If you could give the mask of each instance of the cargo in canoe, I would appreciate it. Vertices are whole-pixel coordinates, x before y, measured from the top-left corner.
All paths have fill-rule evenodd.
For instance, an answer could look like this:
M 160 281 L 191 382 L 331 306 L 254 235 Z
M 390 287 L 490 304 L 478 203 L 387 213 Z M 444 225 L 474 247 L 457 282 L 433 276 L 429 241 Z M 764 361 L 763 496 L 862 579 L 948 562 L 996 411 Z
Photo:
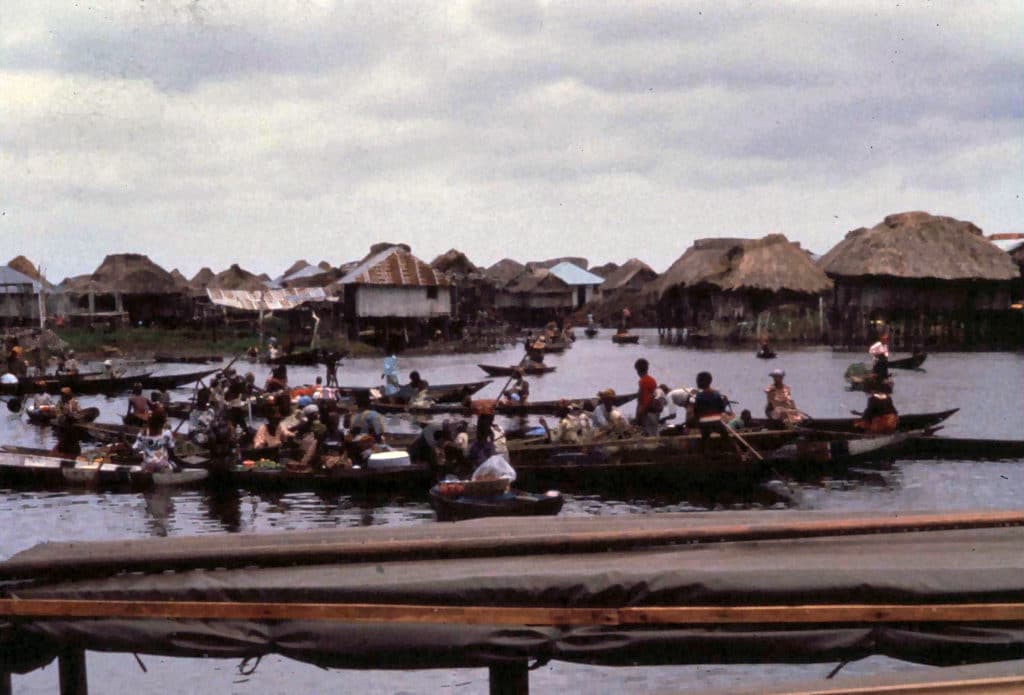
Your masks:
M 55 405 L 38 407 L 31 405 L 26 407 L 24 411 L 29 423 L 42 426 L 47 426 L 55 424 L 57 419 L 57 406 Z M 87 408 L 81 410 L 74 424 L 83 423 L 91 423 L 99 416 L 100 412 L 98 408 Z
M 520 369 L 520 367 L 514 366 L 502 367 L 504 366 L 478 364 L 478 367 L 484 371 L 490 376 L 499 377 L 511 377 L 514 373 L 516 369 Z M 552 366 L 543 366 L 529 365 L 531 366 L 521 368 L 525 375 L 538 376 L 552 372 L 554 372 L 556 368 Z
M 541 351 L 536 341 L 529 340 L 524 341 L 524 346 L 527 351 L 540 351 L 546 354 L 558 354 L 562 353 L 571 346 L 571 343 L 566 341 L 546 341 Z
M 454 521 L 474 518 L 516 516 L 553 516 L 559 513 L 564 503 L 561 493 L 553 490 L 540 494 L 511 490 L 493 496 L 473 496 L 466 494 L 454 494 L 458 483 L 443 483 L 432 487 L 429 493 L 430 503 L 436 514 L 438 521 Z

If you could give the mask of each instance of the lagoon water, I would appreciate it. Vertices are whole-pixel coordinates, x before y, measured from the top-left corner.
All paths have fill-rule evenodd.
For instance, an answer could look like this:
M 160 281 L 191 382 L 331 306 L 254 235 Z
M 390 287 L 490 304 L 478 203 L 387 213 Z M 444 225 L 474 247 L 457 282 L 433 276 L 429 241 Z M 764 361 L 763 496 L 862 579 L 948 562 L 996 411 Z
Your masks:
M 46 540 L 141 538 L 151 536 L 265 532 L 330 527 L 435 523 L 425 497 L 357 497 L 333 493 L 255 495 L 244 491 L 215 495 L 199 491 L 145 494 L 34 492 L 0 489 L 0 557 L 4 558 Z M 825 347 L 783 351 L 775 361 L 756 360 L 752 351 L 694 350 L 660 346 L 654 331 L 643 331 L 640 345 L 616 346 L 606 330 L 594 339 L 581 338 L 568 352 L 545 359 L 557 372 L 530 380 L 533 399 L 591 396 L 606 386 L 623 392 L 635 390 L 634 360 L 644 355 L 650 362 L 653 377 L 672 386 L 691 385 L 698 370 L 712 371 L 716 387 L 759 416 L 770 369 L 783 368 L 800 408 L 819 417 L 844 417 L 864 406 L 865 394 L 845 390 L 842 374 L 851 361 L 869 361 L 866 354 L 835 353 Z M 723 496 L 687 489 L 660 491 L 657 496 L 569 495 L 563 514 L 576 516 L 637 514 L 716 509 L 778 507 L 849 511 L 945 510 L 1019 507 L 1024 496 L 1024 462 L 907 462 L 868 474 L 790 484 L 784 497 L 762 488 Z M 278 657 L 264 659 L 254 675 L 240 676 L 233 661 L 142 657 L 149 672 L 143 673 L 132 656 L 88 653 L 89 685 L 92 693 L 305 693 L 326 692 L 475 694 L 488 692 L 486 669 L 391 672 L 326 671 Z M 947 353 L 928 356 L 923 372 L 895 371 L 895 404 L 904 413 L 960 407 L 941 433 L 949 436 L 1024 439 L 1024 355 L 1017 353 Z M 832 665 L 752 667 L 733 666 L 608 668 L 552 663 L 530 674 L 533 692 L 584 691 L 592 694 L 631 692 L 693 692 L 776 681 L 823 678 Z M 477 363 L 513 364 L 522 351 L 510 348 L 498 353 L 404 358 L 398 361 L 403 375 L 416 368 L 431 384 L 481 379 Z M 0 417 L 0 442 L 30 446 L 50 446 L 50 434 L 4 412 Z M 339 369 L 339 382 L 353 385 L 380 384 L 381 359 L 349 359 Z M 14 679 L 15 693 L 53 693 L 58 690 L 56 665 Z M 878 657 L 847 666 L 840 676 L 920 667 Z M 102 409 L 101 421 L 117 422 L 125 407 L 124 398 L 85 397 L 82 403 Z M 311 382 L 318 372 L 311 368 L 290 368 L 291 383 Z M 235 368 L 254 371 L 260 383 L 267 375 L 266 367 L 240 362 Z M 505 380 L 499 378 L 478 396 L 494 397 Z M 390 427 L 409 429 L 412 424 L 393 418 Z M 175 398 L 188 398 L 190 389 L 176 391 Z

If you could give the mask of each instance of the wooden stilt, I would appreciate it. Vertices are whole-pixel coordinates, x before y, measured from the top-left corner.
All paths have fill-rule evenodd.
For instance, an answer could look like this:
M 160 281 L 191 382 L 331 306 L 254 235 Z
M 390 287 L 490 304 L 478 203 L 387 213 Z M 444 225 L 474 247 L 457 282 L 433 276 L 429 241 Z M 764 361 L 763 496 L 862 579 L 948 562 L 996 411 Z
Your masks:
M 87 680 L 85 650 L 74 649 L 64 652 L 59 658 L 59 682 L 61 695 L 87 695 L 88 691 Z
M 489 668 L 489 695 L 529 695 L 529 674 L 527 662 L 523 661 L 494 665 Z
M 10 672 L 0 671 L 0 695 L 12 695 L 12 680 Z

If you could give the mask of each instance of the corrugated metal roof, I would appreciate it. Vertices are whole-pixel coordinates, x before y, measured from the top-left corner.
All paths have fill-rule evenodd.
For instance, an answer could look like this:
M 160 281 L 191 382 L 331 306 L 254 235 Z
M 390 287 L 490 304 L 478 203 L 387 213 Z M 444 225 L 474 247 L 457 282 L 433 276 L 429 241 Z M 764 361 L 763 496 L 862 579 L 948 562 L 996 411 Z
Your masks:
M 1007 253 L 1011 253 L 1024 245 L 1024 239 L 998 239 L 994 240 L 990 239 L 989 241 L 996 246 Z
M 550 268 L 549 272 L 568 285 L 592 285 L 596 286 L 600 285 L 605 281 L 601 277 L 587 271 L 572 263 L 566 262 L 562 262 Z
M 207 288 L 207 295 L 215 305 L 253 312 L 290 310 L 310 302 L 336 301 L 329 297 L 323 288 L 297 288 L 260 291 L 226 290 Z
M 425 262 L 396 246 L 385 250 L 367 259 L 338 280 L 336 284 L 366 284 L 400 286 L 447 286 L 451 284 L 445 276 Z
M 40 284 L 30 277 L 8 266 L 0 266 L 0 293 L 22 293 L 24 288 L 16 287 L 20 285 L 31 285 L 33 293 L 39 293 Z

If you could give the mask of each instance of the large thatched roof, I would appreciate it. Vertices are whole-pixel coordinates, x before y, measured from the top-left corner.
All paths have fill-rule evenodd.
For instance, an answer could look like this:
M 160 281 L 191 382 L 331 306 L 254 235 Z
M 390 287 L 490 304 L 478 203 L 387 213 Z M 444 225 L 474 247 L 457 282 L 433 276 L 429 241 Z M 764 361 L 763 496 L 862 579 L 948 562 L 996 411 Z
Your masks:
M 181 294 L 187 289 L 182 285 L 167 271 L 142 254 L 111 254 L 106 257 L 90 278 L 95 291 L 117 292 L 127 294 Z
M 305 259 L 300 259 L 287 268 L 279 277 L 282 278 L 287 278 L 297 272 L 311 266 Z
M 853 230 L 817 263 L 829 276 L 884 276 L 910 278 L 1010 280 L 1020 276 L 1020 270 L 1008 255 L 984 238 L 980 229 L 969 222 L 922 212 L 907 212 L 887 216 L 881 223 L 870 229 Z
M 39 283 L 45 288 L 52 287 L 36 266 L 23 255 L 19 255 L 10 260 L 7 265 L 11 268 L 25 275 Z
M 199 290 L 205 290 L 216 276 L 209 267 L 202 267 L 189 282 L 190 286 L 194 289 Z
M 587 259 L 582 257 L 561 257 L 538 261 L 531 261 L 526 263 L 526 267 L 531 270 L 539 268 L 545 268 L 550 269 L 563 262 L 567 262 L 580 267 L 585 270 L 589 267 L 589 263 Z
M 603 276 L 605 280 L 600 287 L 601 293 L 614 291 L 631 284 L 639 276 L 641 282 L 645 284 L 655 279 L 658 275 L 647 264 L 636 258 L 632 258 L 609 274 Z
M 238 264 L 232 264 L 229 268 L 217 274 L 207 286 L 211 288 L 230 290 L 260 291 L 267 288 L 266 282 L 258 276 L 241 268 Z
M 607 279 L 613 272 L 619 269 L 619 265 L 613 262 L 609 262 L 602 265 L 594 267 L 589 269 L 589 272 Z
M 786 291 L 808 294 L 818 294 L 829 290 L 833 283 L 810 259 L 804 251 L 781 234 L 772 234 L 760 239 L 698 239 L 664 274 L 651 284 L 651 289 L 660 295 L 669 289 L 680 285 L 690 287 L 705 284 L 727 291 L 749 290 Z
M 488 278 L 498 287 L 503 287 L 509 284 L 525 271 L 525 266 L 517 261 L 506 258 L 495 263 L 484 271 L 484 275 Z
M 479 268 L 469 260 L 465 253 L 453 248 L 437 257 L 429 264 L 436 269 L 449 275 L 462 276 L 477 275 L 481 272 Z

